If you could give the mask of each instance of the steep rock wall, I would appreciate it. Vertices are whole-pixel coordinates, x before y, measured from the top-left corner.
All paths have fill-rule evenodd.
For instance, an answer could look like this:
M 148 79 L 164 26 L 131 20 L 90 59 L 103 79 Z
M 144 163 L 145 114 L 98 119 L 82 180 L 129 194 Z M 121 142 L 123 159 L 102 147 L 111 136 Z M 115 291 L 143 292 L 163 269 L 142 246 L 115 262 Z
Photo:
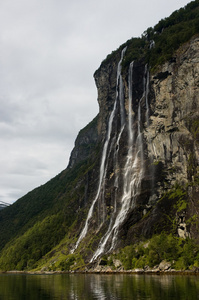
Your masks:
M 158 73 L 151 77 L 151 86 L 154 96 L 151 100 L 151 104 L 152 114 L 150 118 L 150 125 L 146 134 L 149 153 L 157 161 L 161 160 L 164 164 L 168 171 L 171 170 L 170 174 L 167 175 L 167 181 L 168 185 L 172 185 L 177 181 L 185 183 L 192 178 L 198 165 L 198 134 L 197 130 L 199 117 L 199 67 L 199 39 L 196 38 L 180 48 L 174 57 L 172 62 L 167 63 L 162 66 Z M 195 161 L 192 165 L 190 160 Z
M 170 212 L 173 218 L 176 213 L 174 206 L 176 200 L 171 197 L 163 197 L 166 192 L 170 190 L 177 184 L 184 186 L 189 183 L 193 183 L 197 180 L 199 151 L 198 143 L 199 131 L 199 116 L 198 112 L 199 98 L 199 38 L 195 37 L 191 41 L 184 45 L 178 50 L 170 61 L 161 66 L 155 74 L 150 74 L 148 67 L 142 60 L 131 63 L 128 70 L 122 70 L 122 60 L 125 55 L 125 50 L 116 52 L 107 62 L 102 64 L 95 74 L 95 79 L 98 90 L 98 99 L 100 110 L 96 127 L 96 134 L 92 131 L 92 140 L 101 144 L 101 159 L 99 166 L 92 171 L 94 177 L 99 179 L 95 187 L 96 193 L 94 197 L 90 198 L 86 205 L 90 207 L 85 221 L 81 223 L 79 234 L 76 244 L 72 250 L 73 253 L 85 240 L 90 246 L 94 252 L 88 255 L 88 260 L 93 261 L 103 254 L 140 239 L 140 235 L 147 238 L 163 229 L 168 230 L 172 223 L 167 221 Z M 177 215 L 176 234 L 179 232 L 178 227 L 182 219 L 188 237 L 191 226 L 186 226 L 186 213 L 191 217 L 193 208 L 198 206 L 195 187 L 189 188 L 190 194 L 194 195 L 187 210 Z M 192 227 L 193 234 L 197 231 Z M 75 149 L 72 153 L 78 153 Z

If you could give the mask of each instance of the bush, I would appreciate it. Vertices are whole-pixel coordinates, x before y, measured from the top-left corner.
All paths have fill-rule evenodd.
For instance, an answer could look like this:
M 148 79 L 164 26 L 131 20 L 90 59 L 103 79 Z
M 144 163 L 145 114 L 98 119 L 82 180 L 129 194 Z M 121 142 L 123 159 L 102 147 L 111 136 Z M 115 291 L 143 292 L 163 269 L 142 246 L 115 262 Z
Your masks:
M 143 268 L 148 265 L 150 267 L 160 264 L 161 261 L 165 260 L 169 262 L 174 263 L 174 268 L 183 270 L 192 268 L 193 266 L 198 267 L 199 265 L 199 246 L 193 240 L 188 238 L 185 240 L 169 234 L 169 235 L 163 232 L 161 234 L 156 236 L 152 237 L 147 246 L 143 244 L 127 246 L 118 254 L 118 258 L 123 262 L 123 266 L 126 270 L 128 269 Z
M 60 271 L 66 271 L 70 270 L 71 265 L 73 265 L 75 261 L 75 256 L 73 254 L 69 254 L 71 255 L 68 255 L 65 261 L 61 261 L 58 267 L 62 270 Z

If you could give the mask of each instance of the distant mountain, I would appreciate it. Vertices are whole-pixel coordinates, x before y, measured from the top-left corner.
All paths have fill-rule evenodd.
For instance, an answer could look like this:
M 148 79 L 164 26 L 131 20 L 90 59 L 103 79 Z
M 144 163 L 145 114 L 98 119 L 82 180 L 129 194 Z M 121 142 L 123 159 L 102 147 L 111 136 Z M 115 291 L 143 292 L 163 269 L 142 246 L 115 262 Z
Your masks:
M 108 55 L 94 75 L 98 92 L 99 114 L 84 128 L 79 132 L 67 168 L 44 185 L 33 190 L 9 207 L 0 211 L 0 270 L 91 270 L 118 270 L 140 268 L 145 271 L 157 265 L 180 270 L 199 267 L 199 95 L 199 1 L 196 0 L 175 12 L 169 17 L 162 20 L 152 28 L 148 28 L 140 38 L 133 38 Z
M 6 203 L 2 201 L 0 201 L 0 210 L 1 210 L 9 206 L 11 204 Z

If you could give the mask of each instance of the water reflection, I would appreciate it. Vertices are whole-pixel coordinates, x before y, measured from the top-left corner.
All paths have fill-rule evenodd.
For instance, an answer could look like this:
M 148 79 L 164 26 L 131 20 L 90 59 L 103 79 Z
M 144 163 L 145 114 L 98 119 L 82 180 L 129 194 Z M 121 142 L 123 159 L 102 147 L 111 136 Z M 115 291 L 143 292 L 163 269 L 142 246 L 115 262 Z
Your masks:
M 89 274 L 75 274 L 53 275 L 16 275 L 0 274 L 0 300 L 41 300 L 50 299 L 75 300 L 107 300 L 154 299 L 152 300 L 177 299 L 185 300 L 192 299 L 199 299 L 199 276 L 179 276 L 165 275 L 161 276 L 153 275 L 137 275 L 123 274 L 111 275 Z

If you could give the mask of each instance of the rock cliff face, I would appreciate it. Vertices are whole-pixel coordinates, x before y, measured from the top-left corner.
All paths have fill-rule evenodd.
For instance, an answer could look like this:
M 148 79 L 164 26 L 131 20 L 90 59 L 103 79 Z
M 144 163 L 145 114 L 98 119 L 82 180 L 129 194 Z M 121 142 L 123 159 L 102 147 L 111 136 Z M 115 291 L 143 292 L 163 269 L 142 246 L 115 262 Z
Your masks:
M 186 225 L 186 220 L 192 216 L 194 208 L 197 215 L 199 207 L 197 193 L 199 152 L 199 38 L 195 37 L 176 52 L 171 60 L 160 67 L 153 75 L 142 60 L 130 63 L 128 70 L 122 68 L 122 62 L 125 56 L 126 49 L 117 52 L 97 70 L 94 76 L 98 91 L 98 100 L 100 109 L 95 128 L 90 129 L 88 134 L 76 142 L 76 146 L 72 153 L 69 166 L 73 166 L 77 160 L 85 157 L 83 152 L 78 159 L 79 148 L 82 143 L 98 143 L 102 145 L 99 166 L 92 171 L 94 176 L 99 179 L 95 183 L 95 193 L 86 204 L 89 207 L 85 221 L 81 222 L 76 242 L 73 247 L 72 252 L 76 251 L 78 247 L 89 241 L 91 247 L 94 252 L 88 255 L 88 259 L 92 262 L 103 254 L 138 240 L 140 236 L 149 237 L 153 234 L 171 228 L 169 218 L 176 217 L 176 233 L 184 237 L 191 235 L 197 237 L 195 225 Z M 171 194 L 172 189 L 177 189 L 177 185 L 185 188 L 187 184 L 188 193 L 183 200 L 177 195 Z M 184 208 L 178 206 L 186 201 Z
M 181 48 L 179 50 L 173 58 L 172 62 L 167 63 L 160 69 L 159 73 L 151 77 L 151 89 L 154 95 L 151 100 L 151 105 L 152 113 L 150 117 L 150 125 L 146 133 L 146 137 L 149 147 L 149 155 L 151 155 L 157 160 L 161 160 L 167 168 L 167 170 L 173 170 L 166 177 L 167 182 L 171 186 L 177 181 L 186 183 L 188 180 L 192 180 L 198 164 L 198 126 L 199 116 L 198 109 L 199 101 L 198 97 L 199 89 L 199 39 L 195 38 Z
M 97 127 L 98 115 L 93 121 L 88 124 L 85 128 L 80 131 L 77 137 L 75 142 L 75 146 L 71 153 L 69 162 L 68 167 L 68 168 L 72 169 L 76 164 L 80 163 L 89 157 L 92 153 L 93 149 L 98 141 L 98 132 Z

